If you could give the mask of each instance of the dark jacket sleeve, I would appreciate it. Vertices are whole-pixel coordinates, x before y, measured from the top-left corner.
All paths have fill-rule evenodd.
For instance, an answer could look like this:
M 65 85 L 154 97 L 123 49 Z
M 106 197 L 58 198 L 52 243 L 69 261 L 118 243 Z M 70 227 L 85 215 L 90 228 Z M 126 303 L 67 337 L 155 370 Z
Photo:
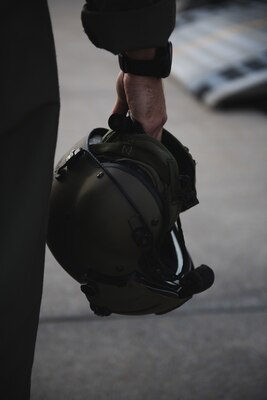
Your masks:
M 160 47 L 165 46 L 175 25 L 176 7 L 176 0 L 87 0 L 82 11 L 82 23 L 85 31 L 89 38 L 96 47 L 105 49 L 115 54 L 128 50 L 134 50 L 152 47 Z

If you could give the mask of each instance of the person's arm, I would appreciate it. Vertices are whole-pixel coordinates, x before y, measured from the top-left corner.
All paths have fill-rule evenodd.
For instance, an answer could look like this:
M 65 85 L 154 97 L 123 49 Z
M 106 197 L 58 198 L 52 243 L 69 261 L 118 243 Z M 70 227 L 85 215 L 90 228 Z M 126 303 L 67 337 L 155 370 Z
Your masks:
M 162 132 L 163 127 L 167 120 L 167 115 L 165 99 L 163 88 L 162 79 L 153 77 L 141 76 L 130 74 L 125 74 L 121 72 L 118 77 L 116 86 L 117 92 L 117 98 L 112 113 L 126 114 L 128 111 L 132 118 L 140 123 L 146 133 L 152 136 L 157 140 L 161 140 Z
M 105 49 L 115 54 L 121 53 L 125 51 L 144 49 L 154 47 L 162 47 L 166 45 L 169 37 L 175 25 L 176 7 L 176 0 L 87 0 L 82 11 L 82 23 L 85 31 L 89 38 L 97 47 Z
M 82 12 L 82 23 L 89 38 L 96 46 L 108 50 L 114 54 L 123 53 L 132 60 L 154 60 L 159 48 L 165 47 L 175 24 L 176 4 L 175 0 L 87 0 Z M 130 112 L 131 117 L 141 123 L 145 132 L 159 140 L 161 139 L 162 129 L 167 119 L 166 107 L 162 81 L 161 77 L 145 76 L 139 73 L 125 73 L 121 72 L 117 80 L 117 98 L 113 112 L 124 114 Z

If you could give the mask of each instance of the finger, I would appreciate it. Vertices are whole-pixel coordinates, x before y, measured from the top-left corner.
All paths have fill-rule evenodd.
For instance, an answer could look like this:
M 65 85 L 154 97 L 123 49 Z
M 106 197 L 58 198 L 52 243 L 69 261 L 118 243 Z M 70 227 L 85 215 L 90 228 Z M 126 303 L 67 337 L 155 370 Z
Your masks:
M 127 113 L 129 108 L 127 102 L 124 86 L 124 74 L 121 72 L 120 72 L 117 79 L 116 86 L 117 98 L 112 112 L 114 113 L 125 114 Z
M 112 114 L 116 113 L 126 115 L 128 111 L 128 104 L 124 101 L 118 97 L 113 108 L 112 113 Z
M 162 136 L 163 130 L 162 128 L 154 132 L 151 136 L 157 140 L 160 141 L 162 140 Z
M 146 124 L 143 124 L 143 127 L 146 133 L 150 136 L 159 141 L 163 140 L 162 139 L 162 136 L 163 130 L 162 126 L 152 129 L 145 128 L 144 125 Z

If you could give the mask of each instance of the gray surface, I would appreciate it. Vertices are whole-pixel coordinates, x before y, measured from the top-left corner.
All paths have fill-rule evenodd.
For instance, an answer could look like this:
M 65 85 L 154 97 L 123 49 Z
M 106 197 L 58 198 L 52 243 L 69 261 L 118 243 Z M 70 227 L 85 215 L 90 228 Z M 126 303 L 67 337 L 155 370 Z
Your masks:
M 187 245 L 196 264 L 207 263 L 215 268 L 216 282 L 212 289 L 196 297 L 180 309 L 163 316 L 133 317 L 112 316 L 108 318 L 95 317 L 88 309 L 87 302 L 76 283 L 62 271 L 48 251 L 47 255 L 44 292 L 32 383 L 32 400 L 84 400 L 112 400 L 239 400 L 244 399 L 263 400 L 267 399 L 267 297 L 266 293 L 267 235 L 267 116 L 256 110 L 239 110 L 212 112 L 193 100 L 173 79 L 169 78 L 165 82 L 169 118 L 166 127 L 188 146 L 197 161 L 198 190 L 200 205 L 183 215 L 182 219 Z M 58 55 L 62 100 L 62 107 L 57 158 L 90 129 L 105 124 L 113 104 L 115 80 L 118 70 L 116 59 L 112 55 L 95 49 L 88 41 L 82 31 L 79 18 L 82 2 L 54 1 L 51 5 Z
M 231 101 L 249 100 L 252 96 L 256 98 L 267 94 L 267 2 L 259 0 L 248 0 L 244 2 L 232 0 L 219 2 L 216 6 L 208 4 L 178 13 L 176 28 L 171 37 L 173 44 L 174 51 L 172 73 L 190 92 L 194 94 L 209 106 L 216 107 Z

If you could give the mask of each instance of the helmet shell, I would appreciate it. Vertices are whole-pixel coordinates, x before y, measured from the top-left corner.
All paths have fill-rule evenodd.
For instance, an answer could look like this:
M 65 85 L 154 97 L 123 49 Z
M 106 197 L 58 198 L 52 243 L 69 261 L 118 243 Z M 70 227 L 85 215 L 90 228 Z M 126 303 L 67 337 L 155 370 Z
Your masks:
M 48 231 L 48 244 L 55 257 L 62 267 L 74 278 L 80 282 L 84 282 L 84 276 L 90 269 L 109 276 L 117 276 L 128 275 L 134 271 L 145 249 L 159 242 L 163 227 L 162 208 L 161 201 L 151 183 L 141 170 L 115 161 L 104 161 L 100 164 L 96 163 L 92 154 L 87 151 L 84 145 L 85 139 L 77 143 L 72 150 L 64 155 L 57 166 L 52 186 L 50 205 L 50 213 Z M 80 148 L 80 153 L 71 156 L 77 159 L 73 160 L 68 155 Z M 67 166 L 63 167 L 65 159 L 68 159 Z M 59 174 L 60 169 L 63 174 Z
M 161 314 L 178 307 L 190 298 L 179 296 L 179 278 L 194 269 L 192 261 L 186 249 L 181 228 L 177 229 L 177 222 L 180 213 L 198 203 L 195 186 L 195 164 L 187 149 L 168 132 L 164 130 L 162 143 L 145 134 L 110 131 L 103 128 L 97 128 L 77 143 L 64 155 L 56 166 L 51 193 L 47 243 L 51 251 L 61 266 L 76 280 L 82 284 L 82 290 L 86 295 L 93 310 L 99 315 L 107 315 L 113 312 L 131 315 L 153 313 Z M 176 245 L 171 239 L 176 236 Z

